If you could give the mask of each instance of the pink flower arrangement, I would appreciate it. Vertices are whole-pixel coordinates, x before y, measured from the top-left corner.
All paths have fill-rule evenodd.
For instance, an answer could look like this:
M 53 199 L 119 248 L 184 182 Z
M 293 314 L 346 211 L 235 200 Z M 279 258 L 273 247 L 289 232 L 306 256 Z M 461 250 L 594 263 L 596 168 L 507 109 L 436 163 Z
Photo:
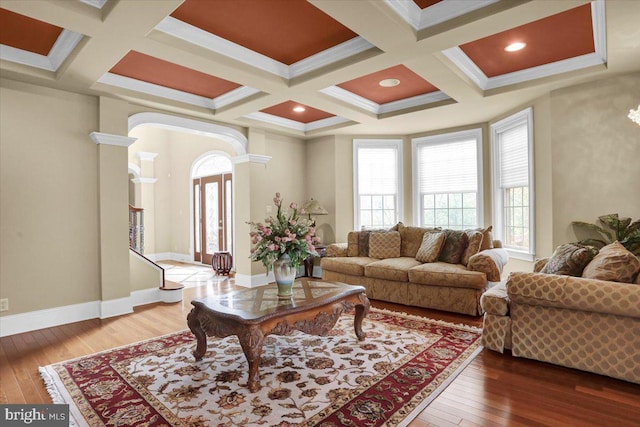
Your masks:
M 283 209 L 280 193 L 276 193 L 273 201 L 277 209 L 276 217 L 265 218 L 265 224 L 249 222 L 252 229 L 250 233 L 251 240 L 254 246 L 251 250 L 250 258 L 254 261 L 261 261 L 269 272 L 275 261 L 286 253 L 290 258 L 289 265 L 297 269 L 309 255 L 317 255 L 315 245 L 320 244 L 320 239 L 315 236 L 315 229 L 312 221 L 298 216 L 305 213 L 303 209 L 298 209 L 297 203 L 293 202 L 289 205 L 289 209 Z

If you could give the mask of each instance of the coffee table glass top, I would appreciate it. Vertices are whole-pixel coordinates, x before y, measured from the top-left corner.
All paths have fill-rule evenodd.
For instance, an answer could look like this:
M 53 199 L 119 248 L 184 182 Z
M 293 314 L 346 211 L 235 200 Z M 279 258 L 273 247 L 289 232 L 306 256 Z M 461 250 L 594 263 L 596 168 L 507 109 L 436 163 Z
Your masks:
M 364 292 L 364 288 L 360 286 L 354 286 L 336 282 L 325 282 L 306 280 L 294 282 L 292 298 L 282 299 L 277 296 L 277 288 L 275 284 L 246 289 L 229 293 L 194 300 L 192 304 L 217 313 L 246 320 L 257 319 L 272 314 L 285 311 L 289 313 L 329 303 L 349 295 Z

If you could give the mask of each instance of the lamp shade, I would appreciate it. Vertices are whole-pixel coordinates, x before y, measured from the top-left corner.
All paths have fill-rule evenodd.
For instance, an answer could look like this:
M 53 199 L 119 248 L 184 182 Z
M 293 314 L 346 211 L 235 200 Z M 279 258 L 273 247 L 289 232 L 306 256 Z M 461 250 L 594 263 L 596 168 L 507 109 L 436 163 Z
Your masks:
M 306 213 L 310 215 L 327 215 L 328 211 L 322 207 L 318 201 L 312 198 L 310 199 L 304 203 L 303 208 L 305 212 Z

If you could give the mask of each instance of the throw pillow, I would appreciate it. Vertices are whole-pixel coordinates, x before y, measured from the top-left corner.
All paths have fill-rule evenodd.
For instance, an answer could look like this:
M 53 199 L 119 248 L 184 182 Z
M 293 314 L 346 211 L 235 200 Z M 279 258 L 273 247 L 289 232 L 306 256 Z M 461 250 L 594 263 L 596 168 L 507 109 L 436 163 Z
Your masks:
M 446 238 L 445 232 L 426 232 L 423 236 L 422 243 L 416 254 L 416 260 L 423 263 L 429 263 L 437 261 L 438 258 Z
M 355 231 L 348 232 L 347 241 L 347 257 L 355 257 L 359 256 L 359 232 Z
M 580 277 L 584 269 L 591 261 L 595 257 L 598 252 L 595 248 L 578 244 L 570 243 L 558 246 L 544 267 L 539 272 L 547 274 L 566 275 Z
M 459 230 L 443 230 L 446 235 L 446 239 L 439 256 L 439 260 L 451 264 L 460 264 L 463 253 L 468 244 L 468 238 L 466 232 Z
M 366 257 L 369 256 L 369 239 L 371 231 L 367 230 L 368 231 L 360 231 L 358 235 L 359 239 L 358 248 L 358 256 L 362 257 Z
M 482 242 L 481 244 L 480 251 L 493 248 L 492 225 L 491 225 L 486 228 L 479 228 L 475 230 L 478 231 L 482 232 L 483 236 Z
M 582 274 L 582 277 L 616 282 L 633 283 L 633 280 L 640 271 L 640 261 L 634 254 L 630 252 L 620 243 L 617 241 L 602 248 L 598 254 L 593 259 L 585 268 Z
M 469 261 L 470 257 L 480 252 L 480 250 L 483 240 L 483 233 L 479 231 L 473 230 L 465 230 L 468 240 L 468 244 L 463 253 L 461 261 L 463 265 L 467 266 Z
M 396 231 L 390 231 L 386 232 L 371 232 L 369 235 L 369 257 L 381 259 L 392 258 L 396 258 L 400 257 L 400 233 Z
M 440 229 L 410 226 L 404 226 L 399 229 L 401 236 L 401 256 L 415 258 L 418 251 L 421 245 L 424 234 L 429 231 L 439 230 Z

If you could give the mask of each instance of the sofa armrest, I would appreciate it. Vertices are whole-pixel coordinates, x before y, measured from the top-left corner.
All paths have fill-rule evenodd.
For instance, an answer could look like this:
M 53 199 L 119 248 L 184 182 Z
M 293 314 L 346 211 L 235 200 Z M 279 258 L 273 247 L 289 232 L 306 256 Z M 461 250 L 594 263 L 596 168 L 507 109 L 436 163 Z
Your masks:
M 348 244 L 346 243 L 335 243 L 328 245 L 326 248 L 326 252 L 325 256 L 328 257 L 346 257 L 347 255 L 347 250 Z
M 502 241 L 500 240 L 493 240 L 492 242 L 493 248 L 502 248 L 503 246 Z
M 640 285 L 622 283 L 568 276 L 537 273 L 525 273 L 515 272 L 510 274 L 507 283 L 507 292 L 509 299 L 512 303 L 571 309 L 574 310 L 617 315 L 629 317 L 640 318 Z
M 545 266 L 548 262 L 549 261 L 549 257 L 544 257 L 546 258 L 540 258 L 535 260 L 533 270 L 535 272 L 540 272 Z
M 503 248 L 495 248 L 493 249 L 487 249 L 474 255 L 470 258 L 467 266 L 468 270 L 481 272 L 485 273 L 488 281 L 495 282 L 500 281 L 504 265 L 508 262 L 508 253 Z

